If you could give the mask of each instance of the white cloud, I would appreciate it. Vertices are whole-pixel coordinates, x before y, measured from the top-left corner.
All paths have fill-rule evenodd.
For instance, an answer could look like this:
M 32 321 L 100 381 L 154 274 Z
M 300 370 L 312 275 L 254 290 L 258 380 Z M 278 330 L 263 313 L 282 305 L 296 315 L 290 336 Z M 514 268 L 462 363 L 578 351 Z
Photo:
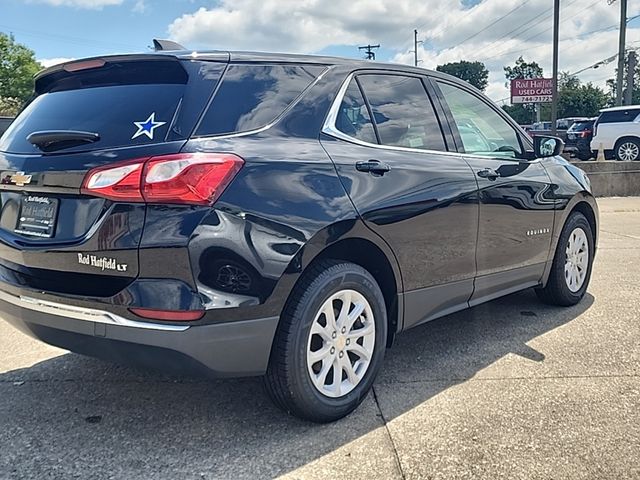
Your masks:
M 483 61 L 491 72 L 487 94 L 496 100 L 508 96 L 502 67 L 514 63 L 520 54 L 528 61 L 535 60 L 543 67 L 547 76 L 551 75 L 552 2 L 545 0 L 530 0 L 519 5 L 511 0 L 486 0 L 467 10 L 460 1 L 426 2 L 422 0 L 293 0 L 221 0 L 215 7 L 199 9 L 175 19 L 168 28 L 171 38 L 192 47 L 199 48 L 268 50 L 294 52 L 315 52 L 332 45 L 355 45 L 367 43 L 379 43 L 388 49 L 398 51 L 392 61 L 404 63 L 413 63 L 413 29 L 417 27 L 424 43 L 419 49 L 419 57 L 427 69 L 439 64 L 463 59 Z M 617 53 L 618 2 L 610 6 L 603 0 L 564 1 L 561 12 L 560 70 L 574 72 Z M 601 85 L 612 76 L 615 65 L 611 65 L 595 70 L 584 71 L 579 78 Z M 640 29 L 630 27 L 627 37 L 628 45 L 640 47 Z M 629 0 L 629 16 L 640 13 L 640 0 Z M 481 30 L 512 10 L 511 14 L 485 30 Z M 613 27 L 606 31 L 594 32 L 607 27 Z
M 133 12 L 138 13 L 144 13 L 148 10 L 148 6 L 145 1 L 146 0 L 136 0 L 136 1 L 132 9 Z
M 106 6 L 119 5 L 123 3 L 123 0 L 30 0 L 33 2 L 42 3 L 54 6 L 65 6 L 88 9 L 101 9 Z
M 75 60 L 74 58 L 65 58 L 61 57 L 59 58 L 40 59 L 36 60 L 44 67 L 47 68 L 51 66 Z

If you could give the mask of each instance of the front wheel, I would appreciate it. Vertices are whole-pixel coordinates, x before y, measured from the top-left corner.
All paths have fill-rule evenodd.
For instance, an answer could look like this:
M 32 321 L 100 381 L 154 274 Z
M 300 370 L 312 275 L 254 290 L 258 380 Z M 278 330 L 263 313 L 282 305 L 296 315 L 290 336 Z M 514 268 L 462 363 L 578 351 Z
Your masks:
M 582 213 L 574 212 L 569 217 L 560 235 L 547 285 L 543 288 L 536 289 L 537 296 L 546 303 L 555 305 L 568 306 L 577 304 L 583 297 L 586 292 L 590 279 L 594 254 L 594 236 L 590 224 Z
M 281 317 L 264 383 L 267 391 L 276 404 L 284 410 L 302 418 L 317 422 L 330 422 L 344 417 L 360 404 L 370 389 L 382 363 L 386 346 L 387 322 L 384 298 L 374 278 L 363 268 L 355 264 L 332 261 L 321 261 L 306 273 L 294 291 Z

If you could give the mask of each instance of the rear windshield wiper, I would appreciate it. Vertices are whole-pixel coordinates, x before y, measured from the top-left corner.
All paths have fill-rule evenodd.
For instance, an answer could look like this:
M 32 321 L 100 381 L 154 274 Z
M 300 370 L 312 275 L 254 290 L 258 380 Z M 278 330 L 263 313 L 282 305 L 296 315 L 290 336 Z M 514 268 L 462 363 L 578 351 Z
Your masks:
M 42 151 L 47 152 L 68 148 L 75 146 L 97 142 L 101 138 L 98 133 L 83 131 L 61 130 L 50 130 L 48 131 L 40 131 L 31 133 L 27 137 L 27 141 L 36 146 Z

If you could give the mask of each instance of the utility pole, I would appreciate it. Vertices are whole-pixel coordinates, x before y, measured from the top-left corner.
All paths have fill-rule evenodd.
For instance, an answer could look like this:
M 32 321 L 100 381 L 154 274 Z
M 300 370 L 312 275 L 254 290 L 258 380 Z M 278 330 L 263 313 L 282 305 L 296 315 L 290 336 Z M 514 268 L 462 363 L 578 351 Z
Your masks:
M 553 79 L 552 98 L 551 113 L 552 135 L 556 135 L 557 131 L 557 117 L 558 95 L 558 73 L 559 27 L 560 0 L 554 0 L 554 10 L 553 33 Z
M 418 45 L 423 42 L 418 40 L 418 30 L 414 28 L 414 66 L 418 66 L 419 62 L 418 57 Z
M 627 14 L 627 0 L 620 0 L 620 22 L 619 39 L 618 62 L 618 66 L 616 82 L 616 105 L 620 106 L 623 102 L 623 78 L 624 74 L 625 52 L 626 36 Z
M 367 60 L 375 60 L 375 52 L 372 50 L 380 47 L 380 45 L 379 44 L 375 45 L 369 45 L 371 44 L 364 46 L 358 46 L 359 50 L 365 50 Z
M 628 54 L 627 63 L 627 83 L 625 92 L 624 103 L 626 105 L 631 105 L 633 102 L 632 98 L 633 94 L 634 84 L 634 77 L 637 64 L 637 56 L 635 50 L 630 50 Z

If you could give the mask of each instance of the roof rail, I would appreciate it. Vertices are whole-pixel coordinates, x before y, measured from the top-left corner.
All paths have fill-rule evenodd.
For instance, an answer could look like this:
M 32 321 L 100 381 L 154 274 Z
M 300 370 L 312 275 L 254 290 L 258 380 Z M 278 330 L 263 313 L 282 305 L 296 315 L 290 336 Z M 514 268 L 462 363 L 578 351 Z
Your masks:
M 179 51 L 188 50 L 183 46 L 176 42 L 169 40 L 157 39 L 153 39 L 154 51 Z

